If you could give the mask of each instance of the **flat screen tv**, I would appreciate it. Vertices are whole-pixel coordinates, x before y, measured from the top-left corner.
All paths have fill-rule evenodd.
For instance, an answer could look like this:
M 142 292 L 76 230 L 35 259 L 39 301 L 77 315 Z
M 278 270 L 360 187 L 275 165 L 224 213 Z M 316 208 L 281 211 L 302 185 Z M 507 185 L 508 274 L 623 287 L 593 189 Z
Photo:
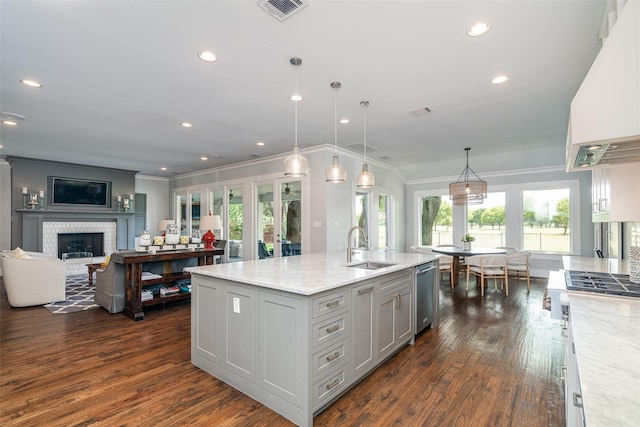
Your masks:
M 111 183 L 107 181 L 101 181 L 82 179 L 56 177 L 52 177 L 52 199 L 51 201 L 53 205 L 74 205 L 97 206 L 109 206 L 111 190 Z

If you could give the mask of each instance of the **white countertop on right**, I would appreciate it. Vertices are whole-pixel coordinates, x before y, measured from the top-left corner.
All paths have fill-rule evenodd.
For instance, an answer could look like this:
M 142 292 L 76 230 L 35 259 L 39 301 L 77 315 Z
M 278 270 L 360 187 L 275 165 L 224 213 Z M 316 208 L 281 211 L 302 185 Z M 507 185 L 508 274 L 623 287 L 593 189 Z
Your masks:
M 629 274 L 629 264 L 627 260 L 622 260 L 611 258 L 600 258 L 576 256 L 562 256 L 564 270 L 573 270 L 619 274 Z
M 629 298 L 569 292 L 571 324 L 574 337 L 586 423 L 588 427 L 638 426 L 640 421 L 640 406 L 637 401 L 640 394 L 640 298 Z

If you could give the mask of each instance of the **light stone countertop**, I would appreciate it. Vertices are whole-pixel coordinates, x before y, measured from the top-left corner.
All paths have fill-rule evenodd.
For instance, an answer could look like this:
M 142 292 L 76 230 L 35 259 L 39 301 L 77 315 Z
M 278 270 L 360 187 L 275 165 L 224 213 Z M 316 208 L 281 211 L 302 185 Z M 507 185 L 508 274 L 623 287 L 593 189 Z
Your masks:
M 212 265 L 186 268 L 186 270 L 193 274 L 223 279 L 304 295 L 311 295 L 340 287 L 364 280 L 426 263 L 435 260 L 440 257 L 426 254 L 402 253 L 391 251 L 361 251 L 354 255 L 351 264 L 357 264 L 363 261 L 372 261 L 392 263 L 395 265 L 375 270 L 347 267 L 346 251 L 307 254 L 305 255 Z
M 562 256 L 564 270 L 577 270 L 593 272 L 600 272 L 618 274 L 629 274 L 628 260 L 621 260 L 613 258 L 600 258 L 592 257 L 570 256 Z
M 638 426 L 640 422 L 640 405 L 637 400 L 640 395 L 640 298 L 629 298 L 578 293 L 569 291 L 571 323 L 574 337 L 586 424 L 587 427 Z

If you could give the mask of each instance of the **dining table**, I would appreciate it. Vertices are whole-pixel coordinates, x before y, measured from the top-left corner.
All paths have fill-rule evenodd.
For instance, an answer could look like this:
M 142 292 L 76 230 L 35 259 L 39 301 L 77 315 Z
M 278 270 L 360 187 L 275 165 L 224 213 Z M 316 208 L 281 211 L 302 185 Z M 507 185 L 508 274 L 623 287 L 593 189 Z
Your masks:
M 440 246 L 438 247 L 432 247 L 430 251 L 452 256 L 452 285 L 456 287 L 459 281 L 460 264 L 461 260 L 469 256 L 479 255 L 506 254 L 506 249 L 477 247 L 465 248 L 457 246 Z

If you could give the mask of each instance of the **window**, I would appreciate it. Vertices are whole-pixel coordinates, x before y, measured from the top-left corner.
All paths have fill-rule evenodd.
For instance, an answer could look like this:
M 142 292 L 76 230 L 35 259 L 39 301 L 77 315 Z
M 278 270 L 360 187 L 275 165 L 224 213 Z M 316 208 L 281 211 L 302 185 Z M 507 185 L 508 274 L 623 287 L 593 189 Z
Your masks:
M 216 230 L 216 238 L 221 239 L 226 239 L 225 228 L 226 221 L 226 217 L 224 214 L 224 199 L 223 201 L 224 191 L 222 190 L 214 190 L 210 192 L 210 204 L 208 214 L 209 212 L 213 215 L 220 215 L 223 227 L 219 230 Z M 202 212 L 200 213 L 203 215 L 206 213 Z
M 551 189 L 527 191 L 523 191 L 523 250 L 547 252 L 569 253 L 571 248 L 570 205 L 570 191 L 567 187 L 558 189 Z
M 242 187 L 230 188 L 228 195 L 228 216 L 229 238 L 228 246 L 229 250 L 229 262 L 242 261 L 243 257 L 243 200 Z
M 356 224 L 362 228 L 367 236 L 369 236 L 369 211 L 368 207 L 369 201 L 369 192 L 356 192 L 355 204 L 356 220 Z M 354 247 L 366 247 L 368 246 L 364 239 L 366 237 L 361 233 L 357 233 L 359 237 L 358 238 L 357 244 L 354 244 Z
M 390 203 L 391 197 L 387 195 L 379 195 L 378 200 L 378 248 L 386 248 L 390 247 L 390 230 L 389 226 L 390 220 L 390 212 L 389 214 L 391 208 Z
M 420 245 L 427 246 L 431 246 L 448 245 L 452 244 L 452 228 L 453 222 L 451 201 L 449 200 L 449 196 L 427 196 L 420 199 Z
M 467 233 L 472 235 L 475 239 L 474 245 L 481 247 L 494 247 L 505 246 L 506 219 L 505 206 L 505 192 L 494 192 L 487 194 L 483 204 L 475 205 L 468 205 L 467 210 Z

